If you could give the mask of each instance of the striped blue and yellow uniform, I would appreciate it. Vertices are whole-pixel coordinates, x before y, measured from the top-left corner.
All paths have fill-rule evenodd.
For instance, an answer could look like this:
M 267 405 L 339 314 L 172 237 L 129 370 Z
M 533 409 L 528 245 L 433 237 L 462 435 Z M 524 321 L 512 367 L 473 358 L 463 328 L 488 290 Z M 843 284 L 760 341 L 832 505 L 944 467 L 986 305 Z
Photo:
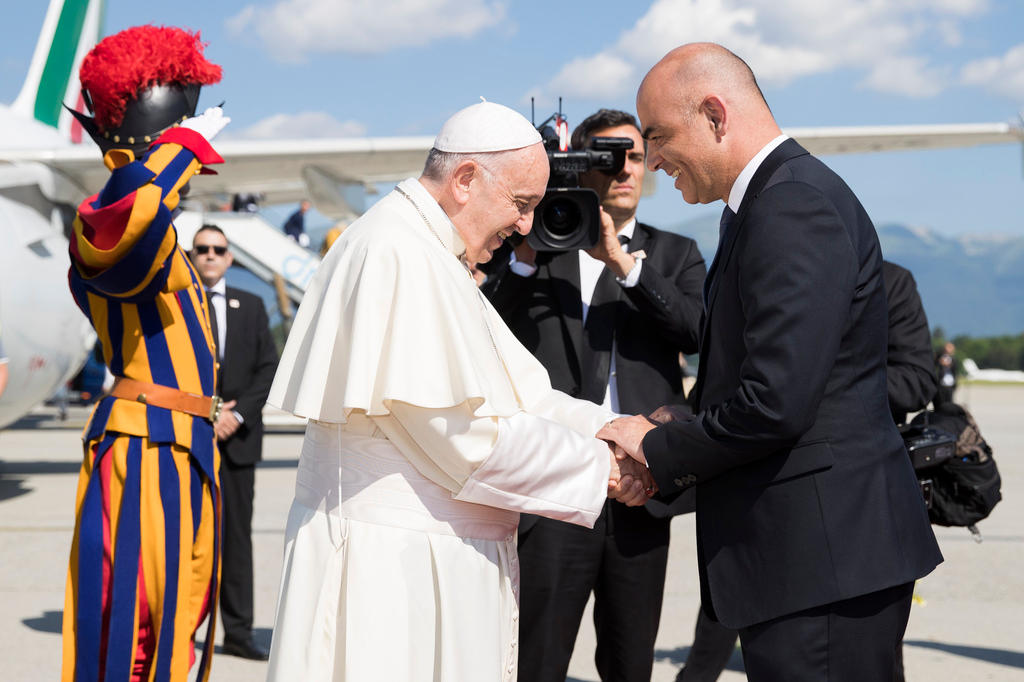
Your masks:
M 91 680 L 185 680 L 194 658 L 194 631 L 209 612 L 211 634 L 219 568 L 219 461 L 212 424 L 206 419 L 108 395 L 97 404 L 84 433 L 84 453 L 76 504 L 76 525 L 70 560 L 63 628 L 64 682 Z M 79 307 L 89 317 L 101 341 L 105 361 L 113 374 L 211 397 L 216 392 L 214 350 L 206 297 L 197 274 L 179 244 L 172 220 L 181 189 L 205 164 L 222 161 L 203 137 L 188 129 L 174 128 L 164 133 L 141 159 L 133 160 L 130 152 L 110 151 L 104 159 L 112 173 L 103 190 L 81 203 L 71 239 L 70 289 Z M 207 678 L 213 638 L 209 635 L 197 679 Z

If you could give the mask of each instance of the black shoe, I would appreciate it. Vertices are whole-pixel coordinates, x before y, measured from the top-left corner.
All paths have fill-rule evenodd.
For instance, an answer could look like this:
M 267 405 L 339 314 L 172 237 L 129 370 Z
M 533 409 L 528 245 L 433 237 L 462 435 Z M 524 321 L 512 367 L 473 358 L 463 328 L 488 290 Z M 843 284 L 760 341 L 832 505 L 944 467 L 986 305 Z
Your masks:
M 225 639 L 222 649 L 222 653 L 252 660 L 267 661 L 269 658 L 269 652 L 254 642 L 251 636 L 244 640 L 237 640 Z

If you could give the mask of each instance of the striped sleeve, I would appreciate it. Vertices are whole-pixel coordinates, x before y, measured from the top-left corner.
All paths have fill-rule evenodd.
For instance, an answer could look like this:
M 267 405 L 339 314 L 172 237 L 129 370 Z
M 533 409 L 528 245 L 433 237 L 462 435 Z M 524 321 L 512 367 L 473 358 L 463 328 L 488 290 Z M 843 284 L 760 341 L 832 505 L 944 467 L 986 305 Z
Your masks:
M 172 211 L 178 206 L 180 189 L 207 163 L 217 163 L 223 161 L 202 136 L 188 129 L 173 128 L 162 135 L 141 159 L 114 168 L 106 186 L 97 194 L 82 203 L 75 221 L 70 249 L 73 262 L 87 286 L 106 295 L 127 299 L 151 296 L 161 289 L 170 271 L 166 264 L 175 251 L 177 237 L 171 223 Z

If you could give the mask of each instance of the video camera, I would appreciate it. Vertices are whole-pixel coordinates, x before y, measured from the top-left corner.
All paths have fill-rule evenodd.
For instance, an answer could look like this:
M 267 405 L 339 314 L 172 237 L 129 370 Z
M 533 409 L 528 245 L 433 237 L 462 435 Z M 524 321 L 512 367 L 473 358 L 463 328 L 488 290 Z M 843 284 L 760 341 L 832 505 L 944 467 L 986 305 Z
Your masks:
M 548 186 L 544 197 L 535 210 L 533 226 L 526 240 L 535 251 L 567 251 L 575 249 L 589 249 L 596 245 L 600 236 L 600 200 L 595 190 L 579 187 L 579 173 L 597 170 L 611 176 L 618 175 L 624 167 L 627 151 L 634 147 L 631 138 L 609 137 L 591 137 L 585 150 L 570 150 L 568 146 L 568 124 L 560 113 L 551 116 L 538 127 L 548 156 L 550 171 Z M 547 125 L 553 120 L 555 126 Z

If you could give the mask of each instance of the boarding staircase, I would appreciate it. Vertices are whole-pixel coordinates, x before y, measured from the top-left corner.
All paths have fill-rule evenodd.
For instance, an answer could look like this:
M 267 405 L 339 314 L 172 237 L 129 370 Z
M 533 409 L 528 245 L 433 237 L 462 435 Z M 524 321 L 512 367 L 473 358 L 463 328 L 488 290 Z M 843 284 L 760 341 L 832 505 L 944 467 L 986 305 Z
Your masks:
M 204 223 L 214 224 L 224 232 L 229 242 L 236 263 L 271 285 L 279 278 L 282 282 L 288 298 L 295 304 L 299 303 L 320 262 L 319 256 L 300 245 L 268 222 L 259 213 L 211 212 L 187 210 L 175 218 L 179 244 L 186 250 L 191 248 L 194 235 Z

